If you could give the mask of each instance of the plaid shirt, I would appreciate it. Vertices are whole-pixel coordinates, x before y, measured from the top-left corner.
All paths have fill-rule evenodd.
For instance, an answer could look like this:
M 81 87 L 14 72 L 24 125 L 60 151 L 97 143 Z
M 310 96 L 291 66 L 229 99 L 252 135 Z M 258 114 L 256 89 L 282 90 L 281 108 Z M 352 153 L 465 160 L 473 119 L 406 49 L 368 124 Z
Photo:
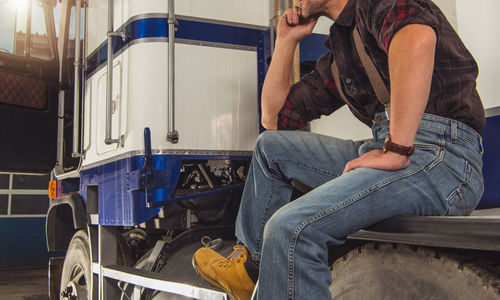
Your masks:
M 485 124 L 484 110 L 479 96 L 476 90 L 476 80 L 478 72 L 477 64 L 439 8 L 429 0 L 350 0 L 330 30 L 330 34 L 325 44 L 331 50 L 318 59 L 315 70 L 302 77 L 300 81 L 292 86 L 284 106 L 279 113 L 278 129 L 298 129 L 306 126 L 309 121 L 331 113 L 345 104 L 341 98 L 333 81 L 330 66 L 335 59 L 338 67 L 343 91 L 352 104 L 351 111 L 361 121 L 371 127 L 373 118 L 376 112 L 383 112 L 384 108 L 377 98 L 355 48 L 352 33 L 356 24 L 366 49 L 373 61 L 386 85 L 390 89 L 387 52 L 392 38 L 397 31 L 408 24 L 424 24 L 433 28 L 437 35 L 437 43 L 435 55 L 435 63 L 430 94 L 425 112 L 461 121 L 480 132 Z

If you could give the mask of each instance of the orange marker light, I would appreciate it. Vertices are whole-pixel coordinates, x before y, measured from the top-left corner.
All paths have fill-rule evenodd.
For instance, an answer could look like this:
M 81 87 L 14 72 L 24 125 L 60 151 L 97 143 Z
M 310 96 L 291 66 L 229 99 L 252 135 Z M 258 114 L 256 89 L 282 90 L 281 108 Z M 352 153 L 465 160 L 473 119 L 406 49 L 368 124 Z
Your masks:
M 50 199 L 54 199 L 57 198 L 57 180 L 53 180 L 49 182 L 48 191 L 48 195 Z

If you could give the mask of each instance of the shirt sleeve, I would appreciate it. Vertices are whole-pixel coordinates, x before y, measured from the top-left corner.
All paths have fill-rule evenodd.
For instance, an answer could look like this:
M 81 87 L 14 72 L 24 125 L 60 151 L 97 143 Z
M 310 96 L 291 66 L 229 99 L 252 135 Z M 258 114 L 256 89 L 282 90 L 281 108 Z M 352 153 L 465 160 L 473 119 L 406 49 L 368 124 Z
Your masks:
M 304 76 L 296 83 L 291 88 L 284 105 L 278 115 L 278 130 L 287 130 L 300 129 L 306 126 L 309 121 L 316 119 L 324 115 L 330 114 L 345 104 L 341 99 L 333 80 L 330 68 L 330 52 L 319 58 L 316 64 L 315 70 Z
M 361 12 L 363 13 L 367 28 L 377 40 L 378 46 L 387 53 L 393 37 L 400 29 L 407 25 L 414 24 L 418 24 L 427 25 L 433 28 L 438 36 L 439 21 L 437 17 L 433 15 L 428 0 L 367 0 L 371 3 L 364 7 L 370 7 L 369 11 Z

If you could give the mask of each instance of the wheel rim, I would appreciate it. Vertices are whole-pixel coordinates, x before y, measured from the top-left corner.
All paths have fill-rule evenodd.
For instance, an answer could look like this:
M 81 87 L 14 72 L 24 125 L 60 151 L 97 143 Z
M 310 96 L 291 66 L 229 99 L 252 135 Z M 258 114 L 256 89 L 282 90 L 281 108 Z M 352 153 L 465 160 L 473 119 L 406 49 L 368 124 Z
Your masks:
M 88 287 L 87 285 L 88 281 L 85 275 L 84 269 L 79 263 L 73 267 L 69 281 L 65 288 L 61 293 L 62 299 L 74 300 L 79 299 L 88 299 Z

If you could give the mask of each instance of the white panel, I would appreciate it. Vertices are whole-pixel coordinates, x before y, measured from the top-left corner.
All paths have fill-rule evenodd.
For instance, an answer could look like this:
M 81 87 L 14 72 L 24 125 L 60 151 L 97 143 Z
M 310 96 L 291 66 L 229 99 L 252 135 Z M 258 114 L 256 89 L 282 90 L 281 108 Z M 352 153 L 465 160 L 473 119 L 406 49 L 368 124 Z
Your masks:
M 113 100 L 117 101 L 117 110 L 113 117 L 113 138 L 117 138 L 120 134 L 125 134 L 125 148 L 104 144 L 105 120 L 106 69 L 101 69 L 88 80 L 86 106 L 85 145 L 88 150 L 84 165 L 114 157 L 120 154 L 144 149 L 143 131 L 145 127 L 151 128 L 153 149 L 225 150 L 252 151 L 258 132 L 257 52 L 180 44 L 176 44 L 176 126 L 180 136 L 179 144 L 172 144 L 166 141 L 168 119 L 167 96 L 168 84 L 167 71 L 168 44 L 162 42 L 134 44 L 115 59 Z
M 479 66 L 478 90 L 485 108 L 491 108 L 500 106 L 500 98 L 498 95 L 498 78 L 500 78 L 500 57 L 497 52 L 500 47 L 500 18 L 497 16 L 500 11 L 500 1 L 496 0 L 483 0 L 479 2 L 466 0 L 456 0 L 459 33 L 467 47 L 475 58 Z
M 96 119 L 97 125 L 96 127 L 97 131 L 96 135 L 97 141 L 97 154 L 101 155 L 108 152 L 116 150 L 118 145 L 114 144 L 108 145 L 104 142 L 105 138 L 106 110 L 107 76 L 106 67 L 96 75 L 97 79 L 97 98 L 94 99 L 97 109 Z M 127 104 L 123 103 L 122 94 L 122 67 L 119 60 L 114 60 L 113 74 L 112 119 L 112 139 L 118 139 L 123 132 L 120 128 L 120 119 L 122 106 Z
M 85 83 L 85 93 L 83 117 L 83 127 L 84 131 L 83 136 L 84 145 L 83 146 L 84 152 L 87 152 L 91 145 L 92 144 L 91 139 L 91 135 L 93 123 L 94 115 L 91 113 L 93 109 L 94 103 L 90 99 L 96 99 L 93 93 L 92 84 L 92 80 L 87 80 Z
M 371 129 L 363 123 L 355 118 L 346 105 L 328 116 L 324 116 L 320 119 L 311 122 L 311 132 L 337 137 L 339 138 L 357 140 L 368 139 L 372 137 Z
M 128 95 L 127 132 L 126 131 L 125 151 L 140 150 L 144 150 L 144 128 L 149 127 L 151 131 L 152 145 L 152 149 L 163 149 L 167 144 L 166 140 L 168 119 L 167 93 L 168 89 L 168 47 L 167 43 L 141 43 L 131 47 L 124 52 L 128 52 L 128 68 L 126 72 L 129 76 Z
M 176 70 L 177 79 L 176 84 L 177 108 L 176 119 L 181 141 L 175 148 L 182 148 L 234 150 L 252 150 L 256 138 L 258 134 L 258 118 L 257 107 L 258 103 L 257 84 L 257 56 L 256 52 L 245 51 L 207 47 L 183 45 L 179 44 L 176 48 L 178 55 Z
M 105 41 L 106 37 L 108 22 L 108 0 L 90 0 L 88 7 L 88 54 L 92 53 L 97 47 Z M 126 6 L 122 1 L 114 0 L 114 30 L 116 30 L 128 19 L 128 15 L 124 14 L 124 10 Z M 149 1 L 143 1 L 148 3 Z
M 148 1 L 140 0 L 122 0 L 125 2 L 124 7 L 126 14 L 130 17 L 143 14 L 156 13 L 168 13 L 168 0 L 146 0 Z M 180 1 L 176 1 L 175 4 L 176 4 Z M 183 1 L 185 0 L 180 0 Z
M 269 26 L 270 20 L 270 16 L 269 11 L 270 7 L 269 0 L 253 0 L 251 1 L 245 0 L 177 0 L 175 9 L 177 14 L 205 18 L 251 24 L 263 26 Z
M 225 21 L 257 25 L 262 26 L 269 26 L 269 0 L 252 0 L 254 1 L 243 0 L 177 0 L 174 7 L 176 15 L 181 15 Z M 166 13 L 168 10 L 168 0 L 127 0 L 125 3 L 127 13 L 129 17 L 142 14 L 153 13 Z
M 101 43 L 105 41 L 106 37 L 107 27 L 107 1 L 103 0 L 90 0 L 88 6 L 88 49 L 87 53 L 89 54 L 95 50 Z

